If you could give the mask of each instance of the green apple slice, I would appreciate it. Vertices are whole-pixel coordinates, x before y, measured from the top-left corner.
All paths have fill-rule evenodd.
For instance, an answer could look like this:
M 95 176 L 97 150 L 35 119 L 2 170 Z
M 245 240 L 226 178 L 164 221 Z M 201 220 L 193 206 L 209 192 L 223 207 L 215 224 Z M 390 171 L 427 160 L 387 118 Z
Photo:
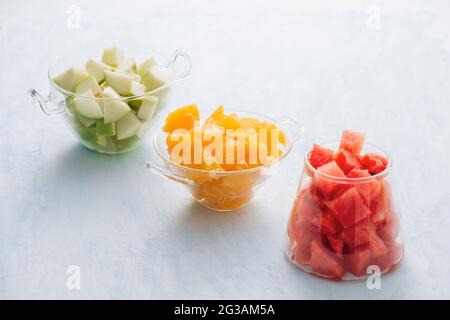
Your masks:
M 130 95 L 135 96 L 139 96 L 144 94 L 146 89 L 145 86 L 140 83 L 136 81 L 132 81 L 130 91 Z
M 154 66 L 150 67 L 147 71 L 142 78 L 142 82 L 145 86 L 147 89 L 147 91 L 151 91 L 156 89 L 160 87 L 165 84 L 168 80 L 168 78 L 167 74 L 162 71 L 158 66 L 154 65 Z
M 121 64 L 124 59 L 124 57 L 122 49 L 115 47 L 111 47 L 113 48 L 108 48 L 103 51 L 102 62 L 110 66 L 116 67 Z
M 158 100 L 158 98 L 154 96 L 147 96 L 142 99 L 142 103 L 140 107 L 137 115 L 139 119 L 146 121 L 150 120 L 152 118 L 157 106 Z
M 76 87 L 75 92 L 79 94 L 83 94 L 85 92 L 89 91 L 89 90 L 96 96 L 101 94 L 102 90 L 95 78 L 91 75 L 90 77 L 84 80 Z
M 105 86 L 102 93 L 102 98 L 115 99 L 120 99 L 121 97 L 114 89 L 109 86 Z
M 116 134 L 115 123 L 105 123 L 103 119 L 98 119 L 97 121 L 96 119 L 96 124 L 97 134 L 100 136 L 113 136 Z
M 131 99 L 127 101 L 128 105 L 132 108 L 136 110 L 141 106 L 142 102 L 142 98 L 137 98 L 135 99 Z
M 149 68 L 157 64 L 156 63 L 155 58 L 151 57 L 147 59 L 139 66 L 139 68 L 138 73 L 142 76 L 146 73 Z
M 139 128 L 136 133 L 136 136 L 140 138 L 142 138 L 146 135 L 149 130 L 151 126 L 151 121 L 144 121 L 146 122 L 141 122 L 141 124 Z
M 74 106 L 76 111 L 83 116 L 92 119 L 96 119 L 103 118 L 103 113 L 92 92 L 92 91 L 88 90 L 87 92 L 83 93 L 83 97 L 75 97 L 73 100 Z
M 98 135 L 98 131 L 97 134 L 97 136 L 96 143 L 101 146 L 104 147 L 106 147 L 108 143 L 107 137 L 106 136 Z
M 95 78 L 98 83 L 102 82 L 104 79 L 104 71 L 107 70 L 113 70 L 113 68 L 108 65 L 101 62 L 96 61 L 96 60 L 91 59 L 86 63 L 85 67 L 88 73 Z
M 137 117 L 136 116 L 134 112 L 129 112 L 128 114 L 121 119 L 117 121 L 116 127 L 117 137 L 118 140 L 121 140 L 129 138 L 136 134 L 139 128 L 141 123 Z
M 140 82 L 141 82 L 142 79 L 140 75 L 139 74 L 131 73 L 124 71 L 125 70 L 116 69 L 115 72 L 124 74 L 128 76 L 133 78 L 133 81 Z
M 73 92 L 76 88 L 82 81 L 88 78 L 89 78 L 89 74 L 84 69 L 80 68 L 71 68 L 53 78 L 53 81 L 60 87 L 68 91 Z
M 78 128 L 76 130 L 80 137 L 84 142 L 95 143 L 96 143 L 97 137 L 95 128 Z
M 103 103 L 104 120 L 105 124 L 114 122 L 118 120 L 127 114 L 131 110 L 129 106 L 124 101 L 116 100 L 104 100 Z M 111 88 L 107 87 L 103 92 L 102 97 L 109 99 L 121 99 L 120 95 Z
M 74 113 L 75 116 L 84 127 L 88 128 L 95 124 L 97 120 L 95 119 L 88 118 L 83 116 L 76 111 Z
M 127 58 L 120 63 L 117 68 L 128 73 L 135 74 L 137 73 L 137 67 L 136 62 L 134 58 Z
M 105 81 L 117 92 L 121 95 L 124 96 L 128 95 L 130 91 L 132 81 L 134 80 L 133 77 L 127 74 L 120 72 L 114 72 L 106 70 L 104 71 L 105 75 Z

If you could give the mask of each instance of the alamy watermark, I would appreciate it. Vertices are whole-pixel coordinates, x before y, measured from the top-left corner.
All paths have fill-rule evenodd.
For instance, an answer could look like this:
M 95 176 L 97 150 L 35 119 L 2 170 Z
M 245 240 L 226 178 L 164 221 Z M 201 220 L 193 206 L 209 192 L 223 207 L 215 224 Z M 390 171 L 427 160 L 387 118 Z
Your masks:
M 76 265 L 71 265 L 67 267 L 66 272 L 68 275 L 66 282 L 66 286 L 68 290 L 80 290 L 81 288 L 81 270 L 80 266 Z
M 66 14 L 68 15 L 66 21 L 66 26 L 68 30 L 77 30 L 81 28 L 81 10 L 79 6 L 75 5 L 70 5 L 66 10 Z

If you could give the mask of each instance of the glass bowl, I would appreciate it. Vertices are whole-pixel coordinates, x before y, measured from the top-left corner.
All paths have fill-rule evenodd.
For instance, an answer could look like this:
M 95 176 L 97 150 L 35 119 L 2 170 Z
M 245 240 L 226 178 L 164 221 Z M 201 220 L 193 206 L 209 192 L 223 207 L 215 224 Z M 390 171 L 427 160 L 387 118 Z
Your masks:
M 276 172 L 280 163 L 289 153 L 292 148 L 294 142 L 302 136 L 304 129 L 293 120 L 289 118 L 283 118 L 275 120 L 265 116 L 254 113 L 238 111 L 231 111 L 236 113 L 240 117 L 244 117 L 255 118 L 259 120 L 269 121 L 277 125 L 286 135 L 286 143 L 281 149 L 281 154 L 279 158 L 267 164 L 249 169 L 233 171 L 210 171 L 195 169 L 183 166 L 172 161 L 168 152 L 166 142 L 167 135 L 162 129 L 162 125 L 157 127 L 155 131 L 153 140 L 154 154 L 158 160 L 146 162 L 146 167 L 157 174 L 185 185 L 195 200 L 202 205 L 210 209 L 223 212 L 236 210 L 246 205 L 254 196 L 258 188 L 272 175 Z M 202 111 L 201 114 L 210 114 L 206 111 Z
M 305 162 L 298 189 L 296 199 L 289 218 L 287 230 L 287 239 L 285 250 L 290 260 L 302 270 L 321 277 L 337 280 L 348 280 L 363 279 L 377 272 L 381 274 L 392 270 L 400 262 L 404 250 L 400 235 L 400 214 L 394 197 L 392 185 L 392 160 L 389 154 L 374 145 L 366 143 L 363 153 L 374 152 L 384 156 L 388 161 L 387 167 L 384 171 L 372 176 L 357 178 L 344 178 L 329 176 L 315 169 L 309 162 L 309 153 L 305 158 Z M 320 144 L 332 150 L 338 150 L 339 142 Z
M 176 51 L 171 57 L 167 58 L 157 53 L 147 52 L 147 56 L 137 61 L 142 61 L 146 58 L 152 56 L 156 59 L 156 64 L 168 75 L 168 81 L 162 86 L 156 89 L 140 95 L 116 98 L 88 98 L 76 93 L 68 91 L 58 86 L 53 80 L 56 75 L 72 67 L 76 67 L 83 66 L 86 61 L 92 57 L 85 53 L 71 54 L 51 65 L 48 72 L 48 77 L 50 84 L 50 93 L 46 96 L 42 95 L 34 89 L 29 90 L 29 94 L 32 102 L 38 105 L 45 114 L 50 115 L 63 115 L 70 129 L 85 147 L 100 153 L 109 154 L 118 154 L 128 152 L 136 148 L 147 134 L 149 130 L 152 119 L 156 116 L 166 107 L 169 95 L 175 83 L 185 78 L 189 75 L 191 68 L 191 64 L 189 56 L 185 53 L 181 51 Z M 132 112 L 136 113 L 136 104 L 140 102 L 145 96 L 154 96 L 158 98 L 158 103 L 152 118 L 146 122 L 142 122 L 139 128 L 133 136 L 120 140 L 115 136 L 104 136 L 97 134 L 95 121 L 76 116 L 73 106 L 73 98 L 93 99 L 101 105 L 106 102 L 119 101 L 126 102 L 130 107 Z

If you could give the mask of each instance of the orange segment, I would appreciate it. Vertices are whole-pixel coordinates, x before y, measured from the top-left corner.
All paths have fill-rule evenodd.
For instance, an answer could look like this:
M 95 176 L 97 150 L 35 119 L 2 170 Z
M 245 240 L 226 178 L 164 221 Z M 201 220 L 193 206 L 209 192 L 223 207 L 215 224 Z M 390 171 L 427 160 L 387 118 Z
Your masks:
M 199 113 L 197 105 L 193 104 L 192 105 L 188 105 L 180 108 L 170 113 L 169 114 L 166 119 L 165 126 L 163 127 L 163 131 L 170 133 L 177 129 L 184 129 L 189 130 L 194 128 L 195 121 L 199 121 L 200 119 Z

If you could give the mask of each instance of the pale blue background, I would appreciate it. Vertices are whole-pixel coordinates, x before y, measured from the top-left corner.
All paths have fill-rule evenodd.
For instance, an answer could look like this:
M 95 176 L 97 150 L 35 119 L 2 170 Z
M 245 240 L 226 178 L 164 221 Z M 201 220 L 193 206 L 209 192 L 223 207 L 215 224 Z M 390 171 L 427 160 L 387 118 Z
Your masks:
M 450 5 L 448 1 L 338 1 L 250 1 L 154 1 L 41 1 L 32 6 L 28 2 L 15 0 L 0 5 L 0 298 L 287 298 L 450 298 L 450 165 Z M 93 48 L 119 44 L 136 52 L 145 44 L 167 53 L 182 48 L 192 56 L 192 75 L 177 87 L 170 105 L 174 107 L 193 101 L 208 109 L 222 103 L 230 107 L 238 106 L 274 116 L 291 116 L 306 126 L 306 135 L 283 164 L 280 172 L 267 183 L 249 206 L 237 213 L 227 215 L 213 214 L 195 204 L 183 187 L 146 172 L 142 164 L 150 155 L 150 142 L 134 153 L 116 157 L 102 156 L 84 149 L 68 131 L 60 117 L 47 117 L 29 102 L 26 91 L 33 86 L 45 93 L 48 89 L 46 74 L 48 65 L 65 50 L 78 47 L 99 55 Z M 401 202 L 407 255 L 398 271 L 383 278 L 381 290 L 368 290 L 364 282 L 334 283 L 306 275 L 289 263 L 282 251 L 286 222 L 296 190 L 304 153 L 312 142 L 336 139 L 344 128 L 367 131 L 367 139 L 391 151 L 398 180 L 395 191 Z M 71 292 L 66 286 L 68 265 L 79 265 L 81 269 L 81 290 Z M 68 30 L 66 10 L 73 3 L 81 9 L 81 29 Z

